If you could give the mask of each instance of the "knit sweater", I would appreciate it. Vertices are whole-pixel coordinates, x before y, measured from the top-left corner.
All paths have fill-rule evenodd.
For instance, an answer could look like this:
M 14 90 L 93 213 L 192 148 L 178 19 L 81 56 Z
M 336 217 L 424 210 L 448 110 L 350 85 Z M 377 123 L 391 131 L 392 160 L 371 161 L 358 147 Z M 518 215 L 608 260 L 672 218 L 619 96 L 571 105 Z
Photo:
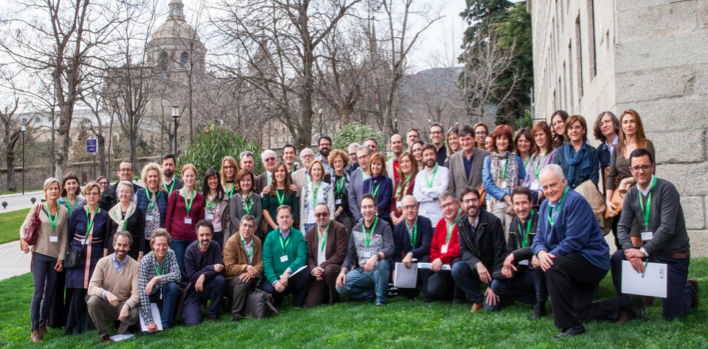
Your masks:
M 139 264 L 135 260 L 128 256 L 124 266 L 118 272 L 112 262 L 113 254 L 100 259 L 96 266 L 94 273 L 89 284 L 88 295 L 93 296 L 101 297 L 104 290 L 109 292 L 118 298 L 119 301 L 126 301 L 131 310 L 139 304 L 140 297 L 138 284 Z
M 52 229 L 51 222 L 47 212 L 45 208 L 46 204 L 39 204 L 33 206 L 24 221 L 20 229 L 20 238 L 24 238 L 25 232 L 29 227 L 37 209 L 41 209 L 39 216 L 41 223 L 37 230 L 37 239 L 35 244 L 32 248 L 32 251 L 38 253 L 60 260 L 64 260 L 68 243 L 67 240 L 67 230 L 69 218 L 69 212 L 64 206 L 60 205 L 56 217 L 56 224 L 54 229 Z M 52 241 L 53 237 L 58 240 Z
M 263 248 L 263 253 L 264 275 L 267 281 L 273 284 L 279 279 L 286 269 L 290 268 L 292 273 L 296 272 L 297 270 L 306 265 L 307 259 L 307 248 L 303 233 L 296 229 L 291 227 L 288 239 L 289 243 L 286 239 L 282 244 L 286 247 L 281 246 L 282 235 L 278 229 L 271 231 L 267 236 Z M 287 255 L 287 259 L 282 258 Z

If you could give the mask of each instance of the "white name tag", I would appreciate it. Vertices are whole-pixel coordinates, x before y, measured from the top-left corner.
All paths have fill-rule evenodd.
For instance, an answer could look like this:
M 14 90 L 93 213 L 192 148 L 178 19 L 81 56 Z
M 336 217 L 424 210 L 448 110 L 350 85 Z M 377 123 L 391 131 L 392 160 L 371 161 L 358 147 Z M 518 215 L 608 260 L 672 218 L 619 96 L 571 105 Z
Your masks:
M 335 202 L 336 205 L 340 205 L 342 204 L 342 200 L 340 199 L 336 199 Z
M 185 217 L 184 222 L 186 224 L 192 224 L 192 219 L 189 217 Z
M 396 202 L 396 208 L 399 209 L 401 208 L 402 204 L 402 203 L 403 202 L 400 201 Z
M 87 245 L 88 243 L 88 239 L 84 238 L 82 239 L 81 240 L 81 244 L 83 245 Z
M 288 256 L 286 255 L 284 255 L 280 257 L 280 261 L 283 262 L 287 262 L 288 260 Z
M 146 217 L 146 221 L 152 222 L 154 219 L 154 217 L 150 215 L 149 215 Z
M 213 216 L 214 218 L 213 214 L 206 214 L 205 217 L 206 220 L 213 220 Z
M 523 265 L 528 266 L 529 264 L 529 260 L 523 260 L 519 262 L 518 265 L 521 265 L 519 266 Z
M 368 252 L 364 252 L 363 255 L 363 257 L 367 259 L 372 257 L 372 253 L 367 251 Z
M 535 181 L 531 183 L 530 189 L 533 190 L 539 190 L 540 187 L 538 182 L 536 181 Z
M 442 254 L 446 254 L 448 250 L 448 245 L 446 244 L 442 246 L 441 249 L 440 253 Z
M 58 242 L 58 236 L 50 236 L 50 242 Z
M 642 241 L 652 240 L 653 236 L 653 232 L 648 231 L 646 232 L 641 232 L 641 237 Z
M 504 181 L 503 180 L 501 189 L 506 189 L 508 185 L 506 181 Z

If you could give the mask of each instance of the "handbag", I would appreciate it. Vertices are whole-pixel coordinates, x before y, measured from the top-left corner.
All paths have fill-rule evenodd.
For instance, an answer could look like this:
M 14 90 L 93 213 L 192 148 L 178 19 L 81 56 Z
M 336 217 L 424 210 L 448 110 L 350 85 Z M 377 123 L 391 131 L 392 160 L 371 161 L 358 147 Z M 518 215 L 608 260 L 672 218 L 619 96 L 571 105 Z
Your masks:
M 35 214 L 31 221 L 29 226 L 25 232 L 23 239 L 30 245 L 35 245 L 37 238 L 37 231 L 40 225 L 41 225 L 41 221 L 39 217 L 39 214 L 41 210 L 41 204 L 37 204 L 35 211 Z
M 485 206 L 486 204 L 486 191 L 483 184 L 482 184 L 479 189 L 480 199 L 480 206 Z
M 64 263 L 64 268 L 69 269 L 75 269 L 81 267 L 82 249 L 72 249 L 74 248 L 70 249 L 65 258 Z
M 619 173 L 615 180 L 616 190 L 614 190 L 612 195 L 610 201 L 616 208 L 615 212 L 616 212 L 618 217 L 623 208 L 623 203 L 626 192 L 625 193 L 621 193 L 618 186 L 620 181 L 619 178 Z M 615 218 L 610 216 L 610 212 L 608 207 L 605 213 L 605 218 L 608 219 Z M 632 187 L 630 186 L 626 189 L 628 190 Z
M 274 305 L 274 299 L 271 294 L 259 289 L 253 289 L 248 293 L 245 309 L 245 314 L 249 314 L 257 319 L 268 318 L 278 313 L 278 312 Z

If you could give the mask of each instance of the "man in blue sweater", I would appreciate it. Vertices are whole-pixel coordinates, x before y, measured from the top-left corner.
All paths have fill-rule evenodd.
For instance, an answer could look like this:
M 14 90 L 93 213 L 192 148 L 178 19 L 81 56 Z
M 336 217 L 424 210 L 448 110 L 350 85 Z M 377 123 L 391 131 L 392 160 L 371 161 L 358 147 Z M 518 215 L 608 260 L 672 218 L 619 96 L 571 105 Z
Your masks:
M 548 289 L 552 304 L 555 326 L 562 329 L 557 338 L 579 335 L 586 332 L 582 322 L 588 320 L 592 303 L 594 290 L 610 269 L 609 248 L 590 205 L 582 196 L 569 188 L 561 167 L 554 164 L 546 167 L 541 171 L 540 180 L 543 191 L 547 198 L 540 206 L 536 237 L 533 239 L 532 250 L 539 260 L 542 269 L 545 273 Z
M 213 231 L 213 226 L 211 222 L 204 220 L 197 222 L 196 228 L 198 240 L 188 246 L 185 253 L 185 269 L 183 273 L 183 280 L 191 283 L 183 307 L 183 316 L 187 326 L 198 325 L 202 320 L 201 307 L 211 301 L 207 314 L 207 319 L 213 322 L 218 322 L 218 313 L 221 307 L 224 292 L 225 280 L 223 275 L 224 266 L 220 244 L 212 243 Z

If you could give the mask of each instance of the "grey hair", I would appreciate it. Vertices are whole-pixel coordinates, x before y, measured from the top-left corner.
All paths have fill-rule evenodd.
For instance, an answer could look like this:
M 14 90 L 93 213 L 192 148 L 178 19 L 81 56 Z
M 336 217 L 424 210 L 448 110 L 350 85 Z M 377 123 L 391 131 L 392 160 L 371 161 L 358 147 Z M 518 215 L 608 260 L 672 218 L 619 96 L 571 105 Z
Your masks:
M 367 146 L 365 145 L 361 145 L 357 148 L 357 152 L 365 150 L 367 154 L 367 155 L 371 154 L 372 150 Z
M 277 157 L 277 155 L 274 151 L 270 149 L 265 149 L 261 154 L 261 160 L 264 160 L 266 155 L 268 154 L 272 154 L 272 155 Z
M 249 157 L 249 156 L 253 158 L 254 157 L 253 152 L 249 151 L 244 151 L 239 154 L 239 158 L 240 160 L 244 158 L 245 157 Z
M 551 171 L 556 174 L 556 175 L 560 181 L 562 181 L 566 179 L 562 169 L 559 165 L 555 164 L 550 164 L 548 165 L 542 169 L 539 176 L 541 176 L 545 173 L 549 171 Z
M 314 153 L 311 148 L 307 147 L 309 148 L 303 148 L 300 153 L 300 159 L 302 160 L 305 153 L 312 153 L 312 154 L 314 157 Z
M 440 202 L 441 201 L 442 201 L 448 198 L 448 197 L 452 197 L 454 201 L 457 201 L 457 199 L 455 195 L 455 192 L 451 190 L 446 190 L 441 193 L 438 198 Z
M 322 202 L 321 202 L 317 204 L 316 204 L 315 208 L 319 207 L 320 206 L 324 206 L 327 210 L 327 212 L 330 212 L 329 207 L 326 203 Z
M 127 181 L 120 181 L 116 188 L 117 191 L 122 186 L 128 186 L 131 192 L 131 195 L 134 194 L 134 190 L 133 185 L 131 182 Z
M 348 150 L 352 150 L 350 149 L 354 148 L 358 149 L 360 145 L 359 144 L 355 142 L 356 143 L 352 143 L 348 146 Z

